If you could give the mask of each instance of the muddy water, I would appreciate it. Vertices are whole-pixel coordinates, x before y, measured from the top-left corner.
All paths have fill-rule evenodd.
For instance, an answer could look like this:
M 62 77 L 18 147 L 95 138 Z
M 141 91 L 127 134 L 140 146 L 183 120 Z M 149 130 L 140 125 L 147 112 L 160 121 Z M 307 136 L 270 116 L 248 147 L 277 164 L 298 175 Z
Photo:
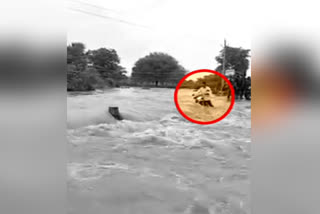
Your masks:
M 69 150 L 68 179 L 69 213 L 86 214 L 108 213 L 113 214 L 124 214 L 129 213 L 136 214 L 215 213 L 250 213 L 249 186 L 250 136 L 250 103 L 244 101 L 236 103 L 230 115 L 217 124 L 204 126 L 191 123 L 183 118 L 177 111 L 174 105 L 173 98 L 174 91 L 170 89 L 154 89 L 146 90 L 135 88 L 128 88 L 81 94 L 77 93 L 68 95 L 68 128 Z M 114 120 L 107 112 L 107 106 L 118 106 L 125 120 L 121 121 Z
M 196 93 L 191 89 L 179 89 L 178 94 L 178 102 L 182 111 L 190 118 L 194 120 L 199 121 L 206 122 L 215 120 L 219 118 L 225 114 L 229 108 L 231 102 L 227 100 L 227 96 L 221 96 L 211 95 L 211 102 L 214 107 L 210 107 L 202 106 L 199 104 L 195 103 L 192 94 Z

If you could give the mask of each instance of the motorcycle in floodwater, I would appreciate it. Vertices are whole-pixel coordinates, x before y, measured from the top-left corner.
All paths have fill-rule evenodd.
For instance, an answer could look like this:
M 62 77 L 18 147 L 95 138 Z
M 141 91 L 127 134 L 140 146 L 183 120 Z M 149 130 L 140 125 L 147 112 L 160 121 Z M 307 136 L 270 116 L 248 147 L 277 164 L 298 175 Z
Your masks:
M 214 107 L 211 102 L 210 100 L 205 100 L 203 96 L 202 95 L 198 95 L 192 94 L 192 96 L 195 102 L 196 103 L 200 104 L 202 106 L 207 106 Z M 209 95 L 208 93 L 207 95 Z

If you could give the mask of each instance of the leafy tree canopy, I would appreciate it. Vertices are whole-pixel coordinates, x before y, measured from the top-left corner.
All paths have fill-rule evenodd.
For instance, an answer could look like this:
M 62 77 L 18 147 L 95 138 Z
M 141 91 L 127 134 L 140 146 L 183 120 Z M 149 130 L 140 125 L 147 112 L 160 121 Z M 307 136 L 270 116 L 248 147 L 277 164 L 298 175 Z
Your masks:
M 85 69 L 87 64 L 85 52 L 85 45 L 82 43 L 72 43 L 71 45 L 67 46 L 67 64 L 71 64 L 74 65 L 76 70 L 82 71 Z
M 185 73 L 185 69 L 180 65 L 176 59 L 169 55 L 165 53 L 154 52 L 144 57 L 139 59 L 135 64 L 132 70 L 133 70 L 132 75 L 132 79 L 135 81 L 149 82 L 153 82 L 157 84 L 160 83 L 169 83 L 167 82 L 173 83 L 177 82 L 183 77 Z
M 99 72 L 104 79 L 113 78 L 111 79 L 119 80 L 127 77 L 125 75 L 126 71 L 123 66 L 122 68 L 119 64 L 120 64 L 120 59 L 117 53 L 114 49 L 100 48 L 100 49 L 89 51 L 87 52 L 88 58 L 93 65 L 95 69 Z
M 90 50 L 85 53 L 85 45 L 81 43 L 73 43 L 67 47 L 67 78 L 68 84 L 67 86 L 69 91 L 75 91 L 92 90 L 106 86 L 119 86 L 119 82 L 127 79 L 126 72 L 125 68 L 119 65 L 121 60 L 114 49 L 101 48 L 96 50 Z
M 207 86 L 208 86 L 212 89 L 213 93 L 217 93 L 221 87 L 222 81 L 221 82 L 222 78 L 220 76 L 212 74 L 208 74 L 208 75 L 202 77 L 197 79 L 198 80 L 186 80 L 182 83 L 180 87 L 183 88 L 195 89 L 199 89 L 203 84 L 203 82 L 206 82 Z

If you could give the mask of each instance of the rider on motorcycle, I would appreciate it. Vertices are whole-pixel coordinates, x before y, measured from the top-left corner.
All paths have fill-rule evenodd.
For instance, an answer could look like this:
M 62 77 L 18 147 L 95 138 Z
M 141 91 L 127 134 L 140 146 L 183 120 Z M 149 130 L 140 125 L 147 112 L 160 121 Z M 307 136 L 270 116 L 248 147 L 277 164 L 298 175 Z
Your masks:
M 202 105 L 207 106 L 214 107 L 211 101 L 212 93 L 212 92 L 210 87 L 206 85 L 206 82 L 203 82 L 202 85 L 197 91 L 194 95 L 194 99 Z

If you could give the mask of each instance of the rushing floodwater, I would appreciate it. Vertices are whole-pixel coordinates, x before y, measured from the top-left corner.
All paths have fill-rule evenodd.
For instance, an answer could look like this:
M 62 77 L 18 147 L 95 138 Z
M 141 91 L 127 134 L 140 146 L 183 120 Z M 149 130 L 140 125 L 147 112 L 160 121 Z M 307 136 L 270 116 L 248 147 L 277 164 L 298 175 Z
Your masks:
M 177 112 L 173 100 L 174 89 L 154 89 L 146 90 L 136 88 L 114 89 L 102 92 L 68 94 L 68 135 L 69 143 L 68 147 L 69 157 L 68 171 L 69 177 L 68 181 L 69 213 L 80 214 L 172 214 L 211 214 L 250 213 L 249 180 L 248 176 L 250 156 L 250 102 L 244 101 L 236 102 L 231 114 L 219 123 L 211 125 L 197 125 L 186 120 Z M 118 106 L 125 120 L 117 121 L 108 114 L 108 106 Z

